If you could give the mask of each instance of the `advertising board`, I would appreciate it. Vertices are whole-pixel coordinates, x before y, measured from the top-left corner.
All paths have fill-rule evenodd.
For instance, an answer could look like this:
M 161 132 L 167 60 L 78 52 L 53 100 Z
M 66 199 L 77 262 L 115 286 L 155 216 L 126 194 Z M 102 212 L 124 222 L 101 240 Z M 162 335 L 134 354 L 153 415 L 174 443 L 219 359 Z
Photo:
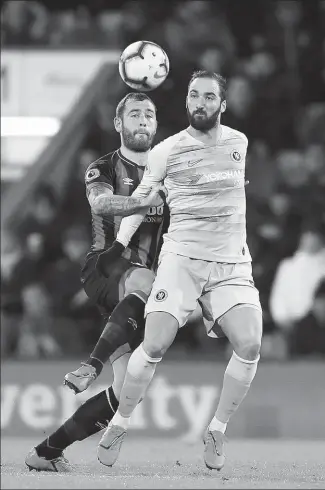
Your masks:
M 280 437 L 316 439 L 325 438 L 325 426 L 324 422 L 325 404 L 324 363 L 295 363 L 271 364 L 261 362 L 255 380 L 247 397 L 229 425 L 227 435 L 234 438 L 249 437 L 276 438 Z M 147 437 L 155 436 L 182 437 L 191 442 L 200 438 L 215 410 L 220 393 L 225 365 L 221 363 L 183 361 L 178 363 L 172 362 L 163 362 L 159 367 L 146 397 L 136 410 L 132 420 L 131 433 Z M 77 396 L 61 383 L 65 373 L 76 368 L 76 362 L 42 362 L 32 363 L 7 362 L 2 365 L 1 406 L 1 426 L 3 435 L 43 437 L 44 432 L 48 434 L 72 414 L 81 403 L 94 394 L 106 388 L 111 383 L 111 369 L 107 366 L 100 377 L 89 390 Z

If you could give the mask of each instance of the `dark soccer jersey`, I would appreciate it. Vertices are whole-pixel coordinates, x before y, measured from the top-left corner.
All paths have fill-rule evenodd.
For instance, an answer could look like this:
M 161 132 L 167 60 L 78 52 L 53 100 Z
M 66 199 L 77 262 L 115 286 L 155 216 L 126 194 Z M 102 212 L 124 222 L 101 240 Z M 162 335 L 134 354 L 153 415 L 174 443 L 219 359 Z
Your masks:
M 90 165 L 87 170 L 85 176 L 85 180 L 87 196 L 91 188 L 98 183 L 104 184 L 113 191 L 114 195 L 130 196 L 141 181 L 144 172 L 144 168 L 137 165 L 122 155 L 119 149 L 102 157 Z M 167 210 L 164 206 L 150 208 L 142 223 L 132 238 L 123 256 L 133 262 L 152 268 L 155 266 L 157 256 L 162 242 L 161 238 L 163 233 L 166 229 L 166 220 Z M 121 221 L 124 217 L 110 215 L 102 216 L 96 215 L 92 210 L 92 226 L 93 242 L 90 252 L 98 252 L 110 247 L 117 235 Z

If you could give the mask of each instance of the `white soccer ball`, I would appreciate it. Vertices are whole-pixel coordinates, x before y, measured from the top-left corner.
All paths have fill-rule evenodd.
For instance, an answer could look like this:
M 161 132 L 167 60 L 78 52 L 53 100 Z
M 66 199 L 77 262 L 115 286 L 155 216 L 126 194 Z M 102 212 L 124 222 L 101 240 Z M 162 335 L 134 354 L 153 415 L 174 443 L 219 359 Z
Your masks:
M 120 57 L 119 64 L 119 72 L 121 77 L 126 84 L 132 88 L 141 91 L 150 91 L 155 89 L 164 82 L 169 72 L 169 60 L 165 51 L 158 45 L 153 42 L 147 41 L 139 41 L 129 45 L 123 52 Z

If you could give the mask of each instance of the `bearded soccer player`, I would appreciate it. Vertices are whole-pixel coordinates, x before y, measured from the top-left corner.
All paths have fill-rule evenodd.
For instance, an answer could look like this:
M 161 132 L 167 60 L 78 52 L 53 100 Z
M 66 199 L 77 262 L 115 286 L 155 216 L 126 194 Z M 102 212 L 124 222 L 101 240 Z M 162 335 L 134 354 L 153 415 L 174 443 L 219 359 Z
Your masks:
M 141 180 L 147 161 L 147 156 L 157 129 L 156 108 L 152 101 L 145 93 L 130 93 L 121 100 L 116 109 L 115 126 L 121 137 L 121 147 L 91 164 L 86 171 L 85 178 L 86 190 L 92 213 L 93 243 L 82 271 L 82 281 L 85 290 L 90 299 L 96 302 L 105 317 L 109 317 L 101 336 L 89 358 L 79 369 L 66 375 L 65 383 L 77 393 L 83 392 L 99 374 L 105 362 L 109 359 L 113 367 L 114 380 L 112 386 L 86 401 L 60 428 L 31 450 L 26 459 L 27 466 L 31 469 L 50 471 L 70 471 L 70 465 L 63 455 L 63 450 L 76 441 L 80 441 L 105 428 L 117 409 L 120 390 L 123 382 L 130 352 L 142 342 L 144 331 L 144 307 L 151 289 L 154 278 L 155 261 L 164 224 L 164 204 L 161 195 L 155 190 L 146 193 L 145 197 L 130 196 Z M 117 234 L 122 217 L 144 210 L 147 215 L 127 247 L 113 245 L 115 257 L 112 262 L 112 248 L 107 258 L 104 251 L 110 248 Z
M 98 449 L 98 459 L 109 467 L 116 461 L 130 421 L 130 417 L 139 401 L 144 395 L 159 362 L 173 341 L 179 328 L 183 327 L 199 301 L 201 305 L 208 336 L 220 336 L 221 331 L 227 336 L 233 348 L 233 353 L 225 371 L 221 394 L 215 414 L 204 435 L 204 458 L 207 468 L 220 470 L 225 463 L 224 434 L 229 420 L 245 397 L 256 373 L 262 337 L 262 314 L 258 292 L 254 285 L 252 274 L 251 257 L 246 241 L 245 161 L 248 141 L 243 133 L 221 124 L 221 116 L 226 108 L 226 82 L 220 75 L 205 71 L 194 72 L 189 84 L 186 105 L 190 124 L 188 128 L 158 144 L 149 154 L 147 168 L 141 183 L 133 195 L 141 195 L 159 183 L 164 182 L 170 214 L 170 224 L 162 245 L 157 273 L 145 310 L 146 320 L 144 341 L 130 357 L 117 411 L 101 439 Z M 116 241 L 126 246 L 143 218 L 143 212 L 123 219 Z

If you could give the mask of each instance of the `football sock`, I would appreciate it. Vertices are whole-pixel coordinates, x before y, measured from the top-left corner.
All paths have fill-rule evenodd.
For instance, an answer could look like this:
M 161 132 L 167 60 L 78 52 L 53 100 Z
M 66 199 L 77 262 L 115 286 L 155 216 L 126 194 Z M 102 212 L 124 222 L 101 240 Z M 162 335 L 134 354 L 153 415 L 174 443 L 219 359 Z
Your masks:
M 36 447 L 38 455 L 47 459 L 52 459 L 60 456 L 63 450 L 76 441 L 81 441 L 107 427 L 108 423 L 112 418 L 118 406 L 118 402 L 111 386 L 108 389 L 97 394 L 89 399 L 77 409 L 75 413 L 57 430 Z
M 121 391 L 119 407 L 111 422 L 114 425 L 118 425 L 126 429 L 128 427 L 130 418 L 135 408 L 143 397 L 150 382 L 154 375 L 157 363 L 162 360 L 159 358 L 152 358 L 146 354 L 141 343 L 140 346 L 134 351 L 129 360 L 123 386 Z
M 228 422 L 230 418 L 244 399 L 256 374 L 257 366 L 260 356 L 255 360 L 251 361 L 243 359 L 234 352 L 229 362 L 224 375 L 223 385 L 218 405 L 215 415 L 210 424 L 208 429 L 215 430 L 219 430 L 224 433 Z
M 116 350 L 126 344 L 130 343 L 134 336 L 137 328 L 144 328 L 144 310 L 145 304 L 144 300 L 134 294 L 129 294 L 119 303 L 113 311 L 96 345 L 87 362 L 95 368 L 98 376 L 103 368 L 103 366 L 110 358 L 114 354 Z M 140 291 L 139 295 L 144 295 Z

